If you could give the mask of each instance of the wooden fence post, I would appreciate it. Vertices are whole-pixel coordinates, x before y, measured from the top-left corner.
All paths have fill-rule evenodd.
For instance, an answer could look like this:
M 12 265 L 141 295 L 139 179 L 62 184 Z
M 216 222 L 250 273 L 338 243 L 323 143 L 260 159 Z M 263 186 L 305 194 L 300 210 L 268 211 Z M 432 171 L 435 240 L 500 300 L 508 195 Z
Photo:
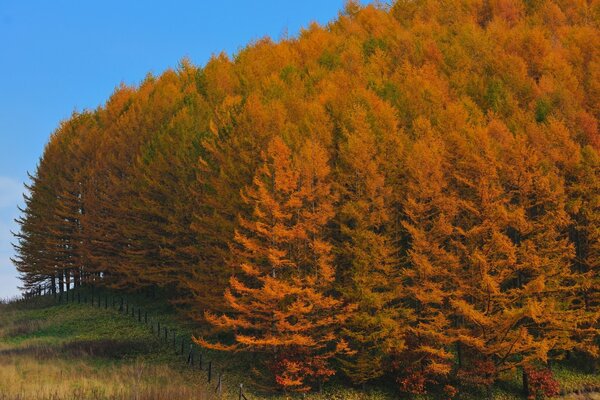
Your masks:
M 223 374 L 221 371 L 218 376 L 218 382 L 216 391 L 219 397 L 221 396 L 222 390 L 222 378 Z
M 208 364 L 208 383 L 211 383 L 212 373 L 212 361 L 209 361 Z
M 240 383 L 239 388 L 239 399 L 237 400 L 242 400 L 244 395 L 243 394 L 243 384 Z
M 193 345 L 194 344 L 190 343 L 190 349 L 188 355 L 187 364 L 193 366 Z

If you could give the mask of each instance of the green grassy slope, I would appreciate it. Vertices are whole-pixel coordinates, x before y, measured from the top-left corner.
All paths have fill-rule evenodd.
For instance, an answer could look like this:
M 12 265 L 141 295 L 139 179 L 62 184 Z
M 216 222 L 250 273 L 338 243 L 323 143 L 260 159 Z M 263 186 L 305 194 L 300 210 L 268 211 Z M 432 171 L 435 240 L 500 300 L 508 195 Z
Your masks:
M 59 304 L 49 296 L 24 303 L 0 305 L 0 399 L 51 399 L 86 398 L 95 399 L 122 398 L 157 399 L 162 398 L 185 399 L 209 398 L 216 381 L 216 375 L 210 386 L 206 381 L 206 371 L 186 366 L 182 356 L 177 354 L 171 342 L 168 346 L 147 325 L 138 322 L 136 317 L 127 316 L 115 309 L 74 303 Z
M 119 311 L 122 296 L 109 292 L 93 292 L 83 290 L 78 297 L 70 297 L 68 304 L 63 297 L 60 303 L 49 295 L 24 302 L 0 305 L 0 400 L 25 399 L 50 399 L 57 400 L 73 398 L 84 399 L 207 399 L 214 398 L 219 375 L 223 376 L 222 398 L 237 399 L 240 382 L 249 389 L 246 393 L 249 399 L 269 398 L 273 399 L 302 398 L 301 395 L 266 395 L 252 385 L 252 357 L 244 354 L 226 354 L 202 349 L 194 345 L 194 367 L 185 363 L 190 350 L 190 338 L 194 330 L 192 324 L 178 316 L 170 306 L 159 300 L 153 300 L 141 295 L 123 297 L 123 311 Z M 349 388 L 336 379 L 325 388 L 324 393 L 306 395 L 312 399 L 358 399 L 383 400 L 397 398 L 391 390 L 369 388 L 365 391 Z M 600 387 L 600 376 L 557 365 L 555 372 L 563 388 L 570 392 L 588 388 Z M 498 399 L 518 399 L 519 382 L 517 375 L 510 377 L 495 390 L 494 397 Z M 209 360 L 212 368 L 211 383 L 207 382 Z M 168 339 L 164 338 L 164 327 L 168 329 Z M 160 321 L 161 333 L 157 334 L 157 325 Z M 478 398 L 479 394 L 474 394 L 465 398 Z M 202 353 L 202 370 L 198 363 Z M 181 355 L 182 339 L 184 351 Z
M 215 397 L 219 373 L 223 380 L 222 398 L 238 398 L 240 383 L 244 384 L 247 397 L 251 400 L 265 398 L 273 399 L 303 398 L 303 395 L 267 395 L 252 384 L 252 357 L 247 354 L 228 354 L 202 349 L 194 345 L 194 367 L 187 364 L 191 336 L 194 331 L 193 324 L 183 319 L 165 301 L 149 299 L 143 295 L 121 295 L 109 292 L 81 290 L 79 295 L 59 301 L 50 296 L 32 299 L 22 303 L 0 305 L 0 400 L 28 398 L 61 400 L 74 397 L 95 399 L 114 398 L 131 398 L 142 386 L 146 392 L 136 398 L 198 399 Z M 393 399 L 393 395 L 380 390 L 360 391 L 333 384 L 321 394 L 312 394 L 305 397 L 316 399 Z M 207 383 L 208 362 L 212 363 L 212 381 Z M 164 327 L 168 328 L 168 341 L 164 339 Z M 181 340 L 184 340 L 184 355 L 181 354 Z M 123 311 L 118 310 L 123 296 Z M 159 321 L 161 330 L 160 335 L 156 332 Z M 202 356 L 202 370 L 199 364 L 200 352 Z M 35 383 L 27 379 L 35 375 Z M 176 333 L 176 339 L 173 343 L 173 329 Z M 39 397 L 30 397 L 34 393 Z

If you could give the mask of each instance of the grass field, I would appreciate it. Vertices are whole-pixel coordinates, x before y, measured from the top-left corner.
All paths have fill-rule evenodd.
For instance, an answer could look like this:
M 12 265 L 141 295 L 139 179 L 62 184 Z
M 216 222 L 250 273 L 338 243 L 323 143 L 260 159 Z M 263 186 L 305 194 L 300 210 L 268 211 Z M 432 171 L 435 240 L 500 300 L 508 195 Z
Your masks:
M 211 399 L 219 397 L 215 393 L 219 375 L 222 374 L 222 399 L 238 399 L 240 382 L 250 389 L 245 393 L 250 400 L 262 398 L 277 399 L 302 398 L 302 395 L 266 395 L 252 385 L 251 373 L 252 363 L 248 355 L 239 354 L 234 356 L 199 349 L 195 349 L 195 364 L 192 368 L 185 361 L 193 327 L 179 318 L 168 305 L 139 296 L 124 299 L 125 304 L 130 303 L 135 307 L 128 315 L 118 311 L 119 298 L 112 308 L 114 296 L 108 298 L 108 309 L 105 309 L 105 297 L 94 305 L 72 302 L 59 304 L 49 296 L 23 303 L 0 305 L 0 400 L 133 399 Z M 398 398 L 391 390 L 371 388 L 364 391 L 350 388 L 342 382 L 335 380 L 325 388 L 324 393 L 307 395 L 306 398 L 322 400 L 385 400 Z M 600 376 L 558 366 L 555 373 L 563 388 L 569 392 L 600 387 Z M 495 390 L 494 399 L 518 399 L 519 382 L 517 375 L 510 377 Z M 212 381 L 208 384 L 207 369 L 209 360 L 212 366 Z M 198 366 L 199 350 L 202 350 L 203 370 Z M 570 394 L 569 399 L 593 398 L 591 394 L 579 397 Z M 184 344 L 185 355 L 181 355 L 181 339 L 187 340 Z M 161 335 L 156 332 L 156 322 L 161 322 Z M 168 328 L 168 341 L 164 340 L 164 327 Z M 463 398 L 478 398 L 479 394 L 472 394 Z M 79 299 L 82 303 L 88 296 L 87 292 Z M 144 313 L 148 313 L 148 323 L 144 323 Z M 176 333 L 175 344 L 172 339 L 173 329 Z M 142 305 L 139 315 L 137 305 Z
M 206 372 L 186 367 L 181 356 L 176 354 L 174 346 L 165 344 L 146 325 L 138 323 L 136 318 L 119 313 L 116 309 L 75 304 L 58 305 L 50 298 L 32 300 L 29 304 L 12 304 L 0 306 L 0 399 L 209 399 L 214 388 L 206 384 Z

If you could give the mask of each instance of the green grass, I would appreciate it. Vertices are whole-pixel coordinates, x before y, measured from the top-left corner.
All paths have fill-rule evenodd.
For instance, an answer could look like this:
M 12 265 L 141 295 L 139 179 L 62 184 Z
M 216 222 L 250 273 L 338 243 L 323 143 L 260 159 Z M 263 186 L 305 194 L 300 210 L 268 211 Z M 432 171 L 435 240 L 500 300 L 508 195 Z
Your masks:
M 558 366 L 553 369 L 556 378 L 561 384 L 561 388 L 564 392 L 569 393 L 580 391 L 588 392 L 589 391 L 596 391 L 600 392 L 600 374 L 596 373 L 588 372 L 573 368 L 567 368 L 563 366 Z
M 266 394 L 253 385 L 251 355 L 238 353 L 233 355 L 194 347 L 196 364 L 193 368 L 185 364 L 191 336 L 195 330 L 194 325 L 187 319 L 181 317 L 170 305 L 159 299 L 152 299 L 142 295 L 123 296 L 124 303 L 129 305 L 129 315 L 119 311 L 120 295 L 109 292 L 94 292 L 94 306 L 88 302 L 92 296 L 91 290 L 81 290 L 80 295 L 81 304 L 72 301 L 59 303 L 50 296 L 30 300 L 24 303 L 0 304 L 0 400 L 28 398 L 19 395 L 31 390 L 38 394 L 37 399 L 87 398 L 100 399 L 132 398 L 134 392 L 138 399 L 163 398 L 183 399 L 192 398 L 211 398 L 218 374 L 223 373 L 224 398 L 236 398 L 240 382 L 248 389 L 248 399 L 268 398 L 272 400 L 304 398 L 300 395 Z M 349 387 L 342 377 L 337 377 L 325 386 L 323 393 L 310 393 L 306 398 L 318 400 L 389 400 L 399 398 L 394 389 L 373 385 L 361 390 Z M 560 365 L 553 368 L 564 392 L 573 392 L 600 387 L 600 376 L 580 369 L 573 365 Z M 516 373 L 508 376 L 494 388 L 494 398 L 504 400 L 520 398 L 520 377 Z M 461 399 L 483 399 L 483 392 L 461 392 Z M 57 394 L 48 393 L 43 397 L 43 390 L 32 384 L 35 380 L 46 387 L 57 387 Z M 213 382 L 207 386 L 206 367 L 209 360 L 213 366 Z M 185 357 L 180 354 L 181 338 L 185 339 Z M 199 370 L 198 353 L 202 353 L 204 370 Z M 438 399 L 439 395 L 432 394 L 414 399 Z M 165 343 L 163 330 L 165 326 L 169 329 L 169 340 Z M 161 336 L 156 333 L 156 322 L 161 323 Z M 6 395 L 7 389 L 18 389 L 11 397 Z M 172 329 L 177 333 L 176 347 L 173 344 Z M 138 322 L 138 306 L 141 310 L 142 322 Z M 105 296 L 109 296 L 108 309 L 105 309 Z M 122 376 L 135 376 L 133 380 L 122 379 Z M 144 323 L 144 313 L 148 313 L 148 324 Z M 98 294 L 102 301 L 98 308 Z M 135 312 L 131 315 L 132 305 Z
M 50 296 L 16 304 L 0 305 L 0 399 L 64 399 L 71 398 L 118 399 L 132 398 L 134 390 L 137 398 L 172 398 L 176 399 L 199 398 L 209 398 L 214 382 L 208 387 L 206 383 L 206 371 L 187 367 L 182 356 L 176 352 L 171 342 L 167 345 L 146 325 L 137 321 L 137 310 L 135 318 L 124 315 L 116 309 L 106 309 L 88 304 L 57 304 Z M 159 314 L 153 314 L 153 322 L 162 319 L 171 321 L 171 327 L 176 326 L 172 313 L 164 318 Z M 56 387 L 56 393 L 45 391 L 50 387 Z M 129 382 L 125 376 L 138 376 Z M 80 375 L 80 371 L 86 371 L 86 375 Z

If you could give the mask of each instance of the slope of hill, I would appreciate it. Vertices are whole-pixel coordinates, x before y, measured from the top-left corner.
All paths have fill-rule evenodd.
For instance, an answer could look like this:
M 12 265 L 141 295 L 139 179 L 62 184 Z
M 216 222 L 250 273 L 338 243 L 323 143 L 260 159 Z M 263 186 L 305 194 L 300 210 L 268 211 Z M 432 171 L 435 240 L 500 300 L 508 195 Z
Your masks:
M 161 299 L 149 299 L 143 295 L 121 294 L 116 292 L 81 289 L 61 298 L 49 295 L 0 305 L 0 400 L 130 399 L 191 399 L 238 398 L 240 382 L 249 388 L 243 391 L 249 400 L 265 398 L 275 400 L 289 397 L 263 394 L 250 380 L 252 361 L 248 354 L 233 356 L 193 346 L 193 366 L 189 359 L 192 324 L 176 314 L 172 308 Z M 308 397 L 318 399 L 392 399 L 393 395 L 378 391 L 371 393 L 335 386 L 324 393 Z M 220 374 L 222 378 L 221 397 L 217 390 Z M 212 379 L 208 384 L 209 361 L 211 365 Z M 160 335 L 156 332 L 160 322 Z M 166 328 L 168 332 L 166 341 L 164 333 Z
M 89 289 L 71 293 L 72 297 L 59 299 L 51 296 L 38 297 L 21 302 L 0 305 L 0 400 L 29 399 L 33 400 L 94 399 L 192 399 L 239 398 L 239 384 L 244 381 L 252 394 L 245 390 L 244 394 L 250 399 L 276 399 L 307 398 L 300 395 L 269 395 L 262 393 L 249 379 L 250 358 L 243 354 L 233 357 L 197 347 L 194 348 L 194 366 L 189 365 L 189 340 L 192 324 L 179 317 L 163 300 L 150 300 L 144 296 L 124 295 L 108 291 L 92 293 Z M 564 396 L 569 399 L 592 398 L 592 394 L 576 395 L 600 388 L 600 376 L 583 372 L 573 366 L 558 365 L 555 372 L 565 392 L 574 394 Z M 338 382 L 326 388 L 324 393 L 308 395 L 310 399 L 351 399 L 389 400 L 397 398 L 393 393 L 369 388 L 353 389 Z M 518 379 L 504 384 L 494 390 L 494 399 L 520 399 Z M 212 383 L 207 383 L 208 361 L 211 361 Z M 221 396 L 216 391 L 220 374 L 223 378 Z M 464 394 L 461 398 L 476 399 L 478 394 Z M 437 398 L 432 396 L 417 396 L 423 400 Z M 157 322 L 161 323 L 160 335 L 157 334 Z M 167 341 L 163 338 L 165 327 L 168 331 Z M 199 365 L 201 352 L 203 356 L 202 366 Z M 123 311 L 119 309 L 123 297 Z M 173 330 L 177 334 L 173 342 Z
M 93 307 L 88 304 L 59 304 L 51 297 L 29 300 L 25 303 L 2 305 L 0 309 L 0 398 L 5 399 L 132 399 L 155 399 L 164 398 L 175 399 L 210 398 L 204 394 L 207 388 L 200 376 L 200 371 L 192 371 L 182 366 L 174 352 L 146 327 L 115 310 L 107 310 L 102 307 Z

